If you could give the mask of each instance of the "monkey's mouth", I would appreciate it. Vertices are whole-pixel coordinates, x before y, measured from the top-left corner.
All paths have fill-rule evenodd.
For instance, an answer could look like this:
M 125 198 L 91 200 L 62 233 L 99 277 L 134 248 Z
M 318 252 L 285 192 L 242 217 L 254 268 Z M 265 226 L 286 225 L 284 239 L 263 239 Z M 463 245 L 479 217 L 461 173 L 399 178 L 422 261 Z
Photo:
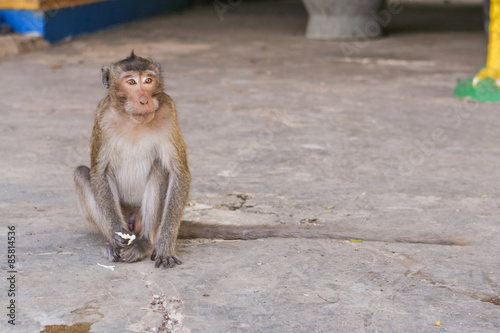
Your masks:
M 154 118 L 154 111 L 148 111 L 150 112 L 138 113 L 132 113 L 131 117 L 133 121 L 134 121 L 138 123 L 146 123 L 150 121 Z
M 150 114 L 152 114 L 155 112 L 153 111 L 149 111 L 151 112 L 139 113 L 133 113 L 132 115 L 133 117 L 140 116 L 138 117 L 142 116 L 146 116 Z

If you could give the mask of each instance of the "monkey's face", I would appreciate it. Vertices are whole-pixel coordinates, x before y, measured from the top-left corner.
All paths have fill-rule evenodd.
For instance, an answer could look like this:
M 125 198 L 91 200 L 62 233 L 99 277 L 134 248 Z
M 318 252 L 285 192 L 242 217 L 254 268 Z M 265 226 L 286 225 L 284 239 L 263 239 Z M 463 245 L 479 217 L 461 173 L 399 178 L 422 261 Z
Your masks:
M 120 95 L 126 98 L 125 109 L 133 121 L 137 123 L 148 123 L 155 117 L 155 113 L 159 106 L 159 102 L 155 95 L 158 84 L 156 74 L 152 71 L 145 71 L 141 72 L 125 72 L 119 80 L 120 91 Z

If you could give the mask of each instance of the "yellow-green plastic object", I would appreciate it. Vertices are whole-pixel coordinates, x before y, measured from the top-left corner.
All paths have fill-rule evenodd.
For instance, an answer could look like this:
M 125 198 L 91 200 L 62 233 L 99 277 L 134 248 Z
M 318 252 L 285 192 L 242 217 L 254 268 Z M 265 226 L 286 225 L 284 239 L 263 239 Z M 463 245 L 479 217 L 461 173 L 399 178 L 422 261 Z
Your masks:
M 479 71 L 476 75 L 459 82 L 454 91 L 454 95 L 461 98 L 466 97 L 481 101 L 500 101 L 500 0 L 490 0 L 489 13 L 489 23 L 488 30 L 489 34 L 487 59 L 486 66 Z

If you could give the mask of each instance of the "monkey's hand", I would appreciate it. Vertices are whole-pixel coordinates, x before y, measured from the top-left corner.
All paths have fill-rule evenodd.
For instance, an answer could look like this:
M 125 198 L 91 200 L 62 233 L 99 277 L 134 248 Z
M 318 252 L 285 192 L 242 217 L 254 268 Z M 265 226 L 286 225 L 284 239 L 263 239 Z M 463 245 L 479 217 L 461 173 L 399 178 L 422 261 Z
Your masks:
M 144 259 L 150 251 L 152 245 L 146 239 L 140 239 L 133 242 L 132 244 L 122 248 L 120 248 L 118 253 L 121 261 L 128 262 L 134 262 L 139 261 Z
M 176 265 L 181 265 L 182 261 L 175 256 L 171 255 L 157 255 L 157 250 L 155 249 L 152 254 L 151 256 L 151 260 L 156 262 L 155 263 L 155 267 L 173 268 Z
M 117 261 L 130 262 L 135 262 L 144 259 L 147 255 L 151 248 L 149 241 L 142 239 L 135 239 L 134 236 L 131 242 L 131 238 L 125 230 L 121 233 L 116 233 L 113 238 L 115 245 L 115 252 L 118 259 Z
M 112 244 L 105 248 L 104 253 L 104 254 L 109 260 L 113 262 L 117 262 L 122 261 L 120 255 L 120 250 L 127 246 L 127 245 L 129 241 L 130 240 L 122 238 L 120 235 L 115 233 L 113 236 L 112 240 Z

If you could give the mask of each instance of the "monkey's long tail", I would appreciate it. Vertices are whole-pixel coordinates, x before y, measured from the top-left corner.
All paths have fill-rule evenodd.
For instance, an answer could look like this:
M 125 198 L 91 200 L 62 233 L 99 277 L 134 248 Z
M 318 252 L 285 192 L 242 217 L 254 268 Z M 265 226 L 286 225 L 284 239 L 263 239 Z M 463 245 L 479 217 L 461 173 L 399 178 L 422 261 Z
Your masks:
M 464 235 L 439 235 L 428 233 L 413 234 L 409 236 L 394 235 L 393 233 L 383 233 L 379 231 L 370 231 L 340 232 L 324 226 L 278 226 L 260 225 L 244 226 L 238 225 L 206 224 L 198 222 L 186 221 L 182 221 L 178 235 L 178 239 L 197 239 L 201 238 L 231 240 L 251 240 L 267 238 L 298 238 L 321 239 L 356 240 L 382 242 L 409 243 L 444 245 L 454 245 L 463 246 L 470 245 L 470 241 Z

